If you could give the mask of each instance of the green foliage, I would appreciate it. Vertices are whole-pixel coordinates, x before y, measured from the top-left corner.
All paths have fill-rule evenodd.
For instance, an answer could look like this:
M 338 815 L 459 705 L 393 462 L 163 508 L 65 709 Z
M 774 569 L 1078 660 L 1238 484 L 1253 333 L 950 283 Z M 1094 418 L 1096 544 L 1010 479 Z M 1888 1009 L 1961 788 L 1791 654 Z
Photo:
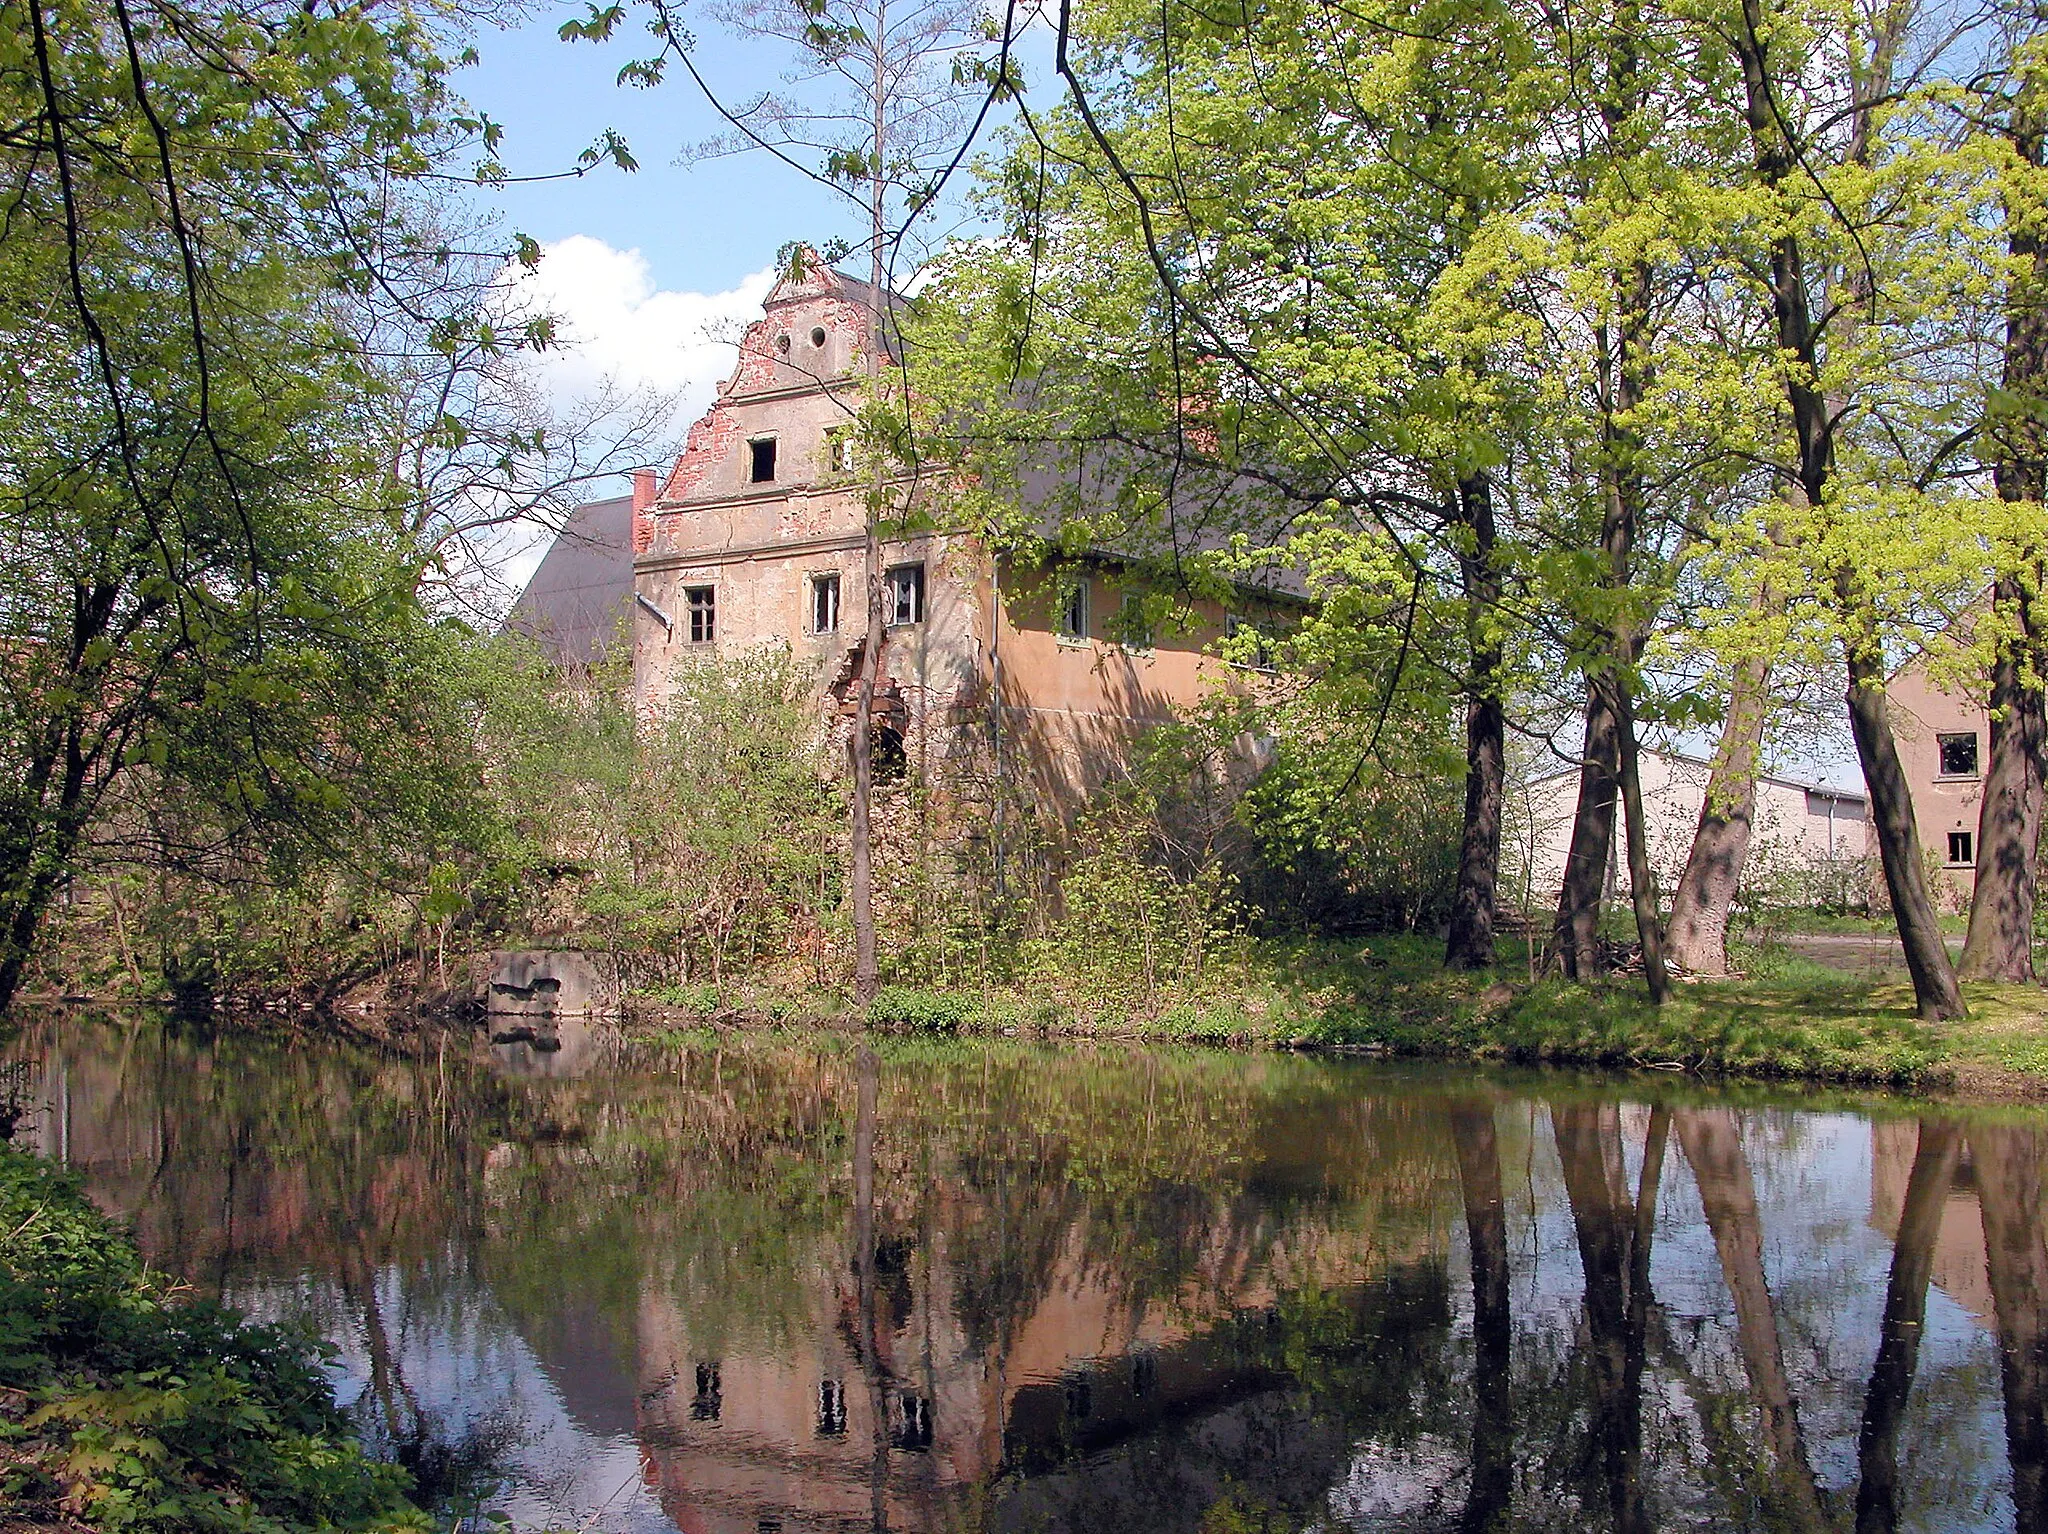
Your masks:
M 87 1200 L 77 1179 L 21 1152 L 0 1147 L 0 1440 L 8 1449 L 0 1491 L 18 1509 L 68 1513 L 110 1532 L 299 1534 L 303 1531 L 424 1529 L 430 1525 L 405 1499 L 403 1471 L 368 1460 L 343 1426 L 311 1343 L 277 1328 L 247 1325 L 219 1306 L 176 1302 L 163 1280 L 144 1271 L 132 1247 Z
M 927 1033 L 952 1033 L 974 1021 L 981 1009 L 973 998 L 957 993 L 924 989 L 900 985 L 885 985 L 878 990 L 867 1011 L 868 1021 L 874 1025 Z

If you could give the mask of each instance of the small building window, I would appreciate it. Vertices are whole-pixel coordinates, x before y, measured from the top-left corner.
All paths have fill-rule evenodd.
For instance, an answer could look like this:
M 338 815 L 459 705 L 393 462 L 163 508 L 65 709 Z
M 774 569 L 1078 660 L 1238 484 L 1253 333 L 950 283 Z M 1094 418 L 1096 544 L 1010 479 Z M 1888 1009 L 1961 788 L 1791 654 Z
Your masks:
M 695 1370 L 695 1391 L 690 1410 L 691 1420 L 716 1422 L 720 1419 L 722 1408 L 722 1392 L 721 1365 L 716 1362 L 697 1364 Z
M 845 1389 L 843 1381 L 828 1379 L 819 1383 L 817 1435 L 829 1437 L 844 1436 L 847 1426 L 847 1409 Z
M 890 568 L 885 575 L 885 596 L 887 620 L 891 626 L 913 625 L 923 622 L 925 602 L 925 568 L 922 562 Z
M 899 1393 L 892 1434 L 892 1447 L 909 1451 L 923 1451 L 930 1449 L 933 1439 L 933 1427 L 931 1405 L 928 1399 L 919 1394 L 906 1391 Z
M 1088 631 L 1088 590 L 1085 576 L 1063 595 L 1060 606 L 1057 631 L 1060 638 L 1071 641 L 1086 639 Z
M 821 325 L 812 329 L 810 338 L 813 347 L 822 348 L 825 344 L 827 338 L 826 331 Z
M 694 587 L 686 589 L 687 630 L 689 642 L 693 644 L 710 644 L 716 641 L 716 593 L 714 587 Z
M 1947 835 L 1948 853 L 1947 862 L 1950 867 L 1973 867 L 1973 833 L 1966 831 L 1952 831 Z
M 776 478 L 777 454 L 777 440 L 772 437 L 750 440 L 750 483 L 773 483 Z
M 815 575 L 811 579 L 811 632 L 820 635 L 834 634 L 839 630 L 841 578 L 836 573 Z
M 844 474 L 852 472 L 856 465 L 856 453 L 853 429 L 849 426 L 840 426 L 826 430 L 829 469 L 832 474 Z
M 1938 736 L 1940 759 L 1940 775 L 1946 777 L 1975 777 L 1979 774 L 1978 735 L 1973 731 L 1966 733 L 1942 734 Z
M 1262 627 L 1246 619 L 1233 616 L 1228 620 L 1227 633 L 1231 641 L 1230 658 L 1233 664 L 1264 672 L 1275 670 L 1271 649 L 1270 637 Z
M 1124 595 L 1117 617 L 1115 638 L 1128 649 L 1148 651 L 1154 648 L 1155 638 L 1144 598 L 1135 592 Z

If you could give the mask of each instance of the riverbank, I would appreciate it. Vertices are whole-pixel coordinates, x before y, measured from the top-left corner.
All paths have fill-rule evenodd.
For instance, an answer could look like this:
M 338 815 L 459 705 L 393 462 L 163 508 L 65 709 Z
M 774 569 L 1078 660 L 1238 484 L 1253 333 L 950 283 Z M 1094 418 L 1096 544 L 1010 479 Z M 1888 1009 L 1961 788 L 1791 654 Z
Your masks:
M 1526 956 L 1471 975 L 1445 972 L 1432 940 L 1394 936 L 1349 944 L 1266 944 L 1198 995 L 1152 1008 L 1103 1006 L 1064 995 L 999 986 L 974 990 L 885 987 L 863 1021 L 890 1031 L 1121 1040 L 1208 1046 L 1368 1052 L 1397 1057 L 1682 1072 L 1696 1076 L 1823 1082 L 2004 1102 L 2048 1101 L 2048 988 L 1973 983 L 1964 987 L 1972 1015 L 1961 1022 L 1927 1025 L 1913 1017 L 1911 987 L 1901 977 L 1838 972 L 1782 949 L 1746 954 L 1752 972 L 1741 978 L 1681 983 L 1665 1008 L 1650 1006 L 1640 977 L 1620 976 L 1584 985 L 1531 979 Z M 678 1038 L 710 1021 L 857 1024 L 842 998 L 824 995 L 790 998 L 739 989 L 698 988 L 637 998 L 631 1027 L 643 1037 Z

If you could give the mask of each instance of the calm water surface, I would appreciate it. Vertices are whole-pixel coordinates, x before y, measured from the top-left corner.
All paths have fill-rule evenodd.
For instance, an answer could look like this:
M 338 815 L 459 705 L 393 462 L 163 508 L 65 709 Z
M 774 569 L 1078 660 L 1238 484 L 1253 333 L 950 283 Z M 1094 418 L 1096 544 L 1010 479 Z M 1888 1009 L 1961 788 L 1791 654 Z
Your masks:
M 30 1062 L 36 1144 L 80 1168 L 158 1264 L 261 1318 L 306 1318 L 337 1345 L 337 1387 L 369 1436 L 436 1486 L 483 1491 L 523 1523 L 710 1534 L 833 1531 L 1323 1531 L 1381 1529 L 2048 1529 L 2048 1250 L 2041 1197 L 2048 1121 L 2019 1114 L 1859 1112 L 1636 1081 L 1615 1085 L 1267 1057 L 1070 1052 L 709 1035 L 686 1049 L 644 1050 L 577 1028 L 552 1052 L 454 1034 L 419 1058 L 69 1019 L 30 1027 L 6 1051 Z

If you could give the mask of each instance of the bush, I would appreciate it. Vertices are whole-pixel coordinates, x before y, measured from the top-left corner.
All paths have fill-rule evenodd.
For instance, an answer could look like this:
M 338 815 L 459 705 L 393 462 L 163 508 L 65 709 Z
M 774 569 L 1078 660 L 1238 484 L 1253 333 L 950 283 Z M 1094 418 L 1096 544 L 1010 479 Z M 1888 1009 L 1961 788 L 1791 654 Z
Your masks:
M 973 998 L 956 993 L 893 985 L 880 988 L 868 1008 L 868 1021 L 877 1026 L 906 1028 L 918 1032 L 953 1032 L 974 1019 L 980 1008 Z
M 102 1531 L 239 1531 L 243 1534 L 426 1528 L 426 1519 L 404 1498 L 405 1472 L 370 1460 L 343 1425 L 311 1342 L 275 1327 L 248 1325 L 219 1305 L 173 1303 L 163 1283 L 145 1272 L 133 1248 L 85 1198 L 78 1179 L 24 1153 L 0 1146 L 0 1500 L 34 1517 L 83 1519 Z

